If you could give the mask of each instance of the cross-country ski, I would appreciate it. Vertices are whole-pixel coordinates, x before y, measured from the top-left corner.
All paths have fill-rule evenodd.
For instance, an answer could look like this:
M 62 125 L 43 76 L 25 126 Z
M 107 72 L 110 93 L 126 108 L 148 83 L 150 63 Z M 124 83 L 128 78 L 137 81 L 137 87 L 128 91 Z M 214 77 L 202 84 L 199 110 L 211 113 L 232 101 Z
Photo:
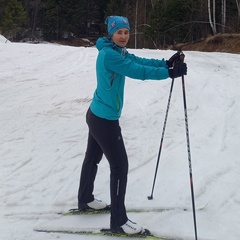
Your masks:
M 192 211 L 192 208 L 186 207 L 164 207 L 160 208 L 131 208 L 127 209 L 127 212 L 131 213 L 137 213 L 152 212 L 156 212 L 175 211 Z M 65 215 L 65 216 L 72 215 L 79 215 L 96 214 L 109 214 L 111 209 L 107 208 L 99 210 L 90 209 L 84 210 L 80 210 L 76 208 L 72 208 L 74 209 L 69 209 L 69 211 L 65 212 L 58 212 L 58 214 Z M 204 209 L 207 205 L 208 204 L 206 204 L 196 207 L 196 210 L 199 211 Z
M 80 229 L 36 229 L 34 230 L 38 232 L 55 233 L 69 234 L 82 235 L 86 237 L 89 236 L 112 237 L 123 238 L 137 239 L 166 240 L 178 240 L 175 238 L 163 237 L 151 234 L 151 232 L 149 230 L 145 229 L 141 232 L 143 233 L 132 234 L 128 234 L 121 232 L 114 232 L 109 229 L 95 229 L 87 228 L 83 229 L 79 228 Z

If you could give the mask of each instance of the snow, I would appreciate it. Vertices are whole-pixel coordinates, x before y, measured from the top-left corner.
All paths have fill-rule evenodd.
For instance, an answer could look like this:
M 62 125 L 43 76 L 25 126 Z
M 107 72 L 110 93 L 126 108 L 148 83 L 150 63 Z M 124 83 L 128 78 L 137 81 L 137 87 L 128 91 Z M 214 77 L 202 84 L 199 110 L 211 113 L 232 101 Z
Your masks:
M 81 166 L 85 153 L 88 130 L 85 121 L 85 114 L 89 106 L 96 85 L 95 70 L 95 62 L 98 51 L 94 48 L 73 47 L 49 44 L 10 43 L 12 44 L 0 44 L 0 121 L 1 126 L 0 145 L 0 190 L 0 239 L 7 240 L 47 240 L 104 239 L 106 238 L 68 235 L 53 233 L 39 233 L 32 230 L 42 225 L 63 227 L 67 224 L 73 227 L 81 226 L 92 227 L 98 225 L 108 227 L 110 215 L 62 217 L 53 212 L 66 211 L 77 206 L 77 193 Z M 208 204 L 204 209 L 196 211 L 198 235 L 199 239 L 238 240 L 240 236 L 240 191 L 239 141 L 240 131 L 239 123 L 240 117 L 239 96 L 240 55 L 221 53 L 185 52 L 189 75 L 185 77 L 194 190 L 196 207 Z M 189 180 L 189 165 L 187 152 L 181 79 L 175 80 L 153 200 L 147 199 L 151 192 L 154 173 L 170 87 L 172 80 L 154 81 L 140 81 L 126 78 L 125 103 L 120 122 L 129 158 L 130 169 L 126 199 L 126 208 L 183 207 L 191 208 L 191 194 Z M 191 211 L 182 211 L 178 209 L 159 213 L 128 213 L 129 218 L 162 235 L 177 237 L 181 239 L 194 239 L 193 215 Z M 109 202 L 109 169 L 107 161 L 104 157 L 100 164 L 95 187 L 95 197 Z M 140 49 L 136 50 L 128 50 L 139 56 L 150 58 L 169 58 L 174 51 Z
M 10 43 L 10 41 L 0 34 L 0 44 L 3 43 Z

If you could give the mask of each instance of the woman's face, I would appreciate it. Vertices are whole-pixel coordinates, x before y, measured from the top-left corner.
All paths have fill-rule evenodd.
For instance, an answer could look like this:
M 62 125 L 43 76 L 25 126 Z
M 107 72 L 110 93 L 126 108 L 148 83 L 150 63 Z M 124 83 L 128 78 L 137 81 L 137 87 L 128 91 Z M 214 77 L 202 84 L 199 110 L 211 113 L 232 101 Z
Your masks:
M 129 40 L 130 35 L 129 34 L 129 30 L 126 28 L 122 28 L 118 30 L 113 34 L 112 39 L 112 40 L 117 46 L 124 47 L 126 46 Z

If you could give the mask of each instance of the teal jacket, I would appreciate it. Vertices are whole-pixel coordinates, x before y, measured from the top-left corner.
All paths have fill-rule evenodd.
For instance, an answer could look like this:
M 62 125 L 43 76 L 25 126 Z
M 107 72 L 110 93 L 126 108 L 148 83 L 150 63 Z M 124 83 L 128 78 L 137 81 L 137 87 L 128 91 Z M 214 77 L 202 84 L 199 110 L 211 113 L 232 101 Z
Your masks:
M 120 118 L 122 110 L 124 98 L 125 75 L 130 78 L 144 80 L 148 79 L 159 80 L 165 79 L 169 77 L 166 61 L 164 59 L 160 60 L 141 58 L 129 53 L 125 48 L 119 47 L 107 38 L 104 37 L 97 40 L 96 46 L 99 51 L 96 63 L 97 87 L 94 93 L 93 99 L 90 105 L 91 111 L 98 117 L 110 120 L 117 120 Z

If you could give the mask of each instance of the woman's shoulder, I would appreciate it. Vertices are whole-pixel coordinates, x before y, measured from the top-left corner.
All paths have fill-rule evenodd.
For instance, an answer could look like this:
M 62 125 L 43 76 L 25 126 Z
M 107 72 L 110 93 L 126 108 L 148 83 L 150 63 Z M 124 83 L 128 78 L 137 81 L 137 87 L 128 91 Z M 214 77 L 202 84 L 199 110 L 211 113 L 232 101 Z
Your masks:
M 120 47 L 119 47 L 112 42 L 109 38 L 105 37 L 102 37 L 98 39 L 96 43 L 96 46 L 99 52 L 103 50 L 104 52 L 112 54 L 117 54 L 117 55 L 122 52 L 122 48 Z
M 102 37 L 98 39 L 96 43 L 96 48 L 100 51 L 105 48 L 113 48 L 113 43 L 106 37 Z

